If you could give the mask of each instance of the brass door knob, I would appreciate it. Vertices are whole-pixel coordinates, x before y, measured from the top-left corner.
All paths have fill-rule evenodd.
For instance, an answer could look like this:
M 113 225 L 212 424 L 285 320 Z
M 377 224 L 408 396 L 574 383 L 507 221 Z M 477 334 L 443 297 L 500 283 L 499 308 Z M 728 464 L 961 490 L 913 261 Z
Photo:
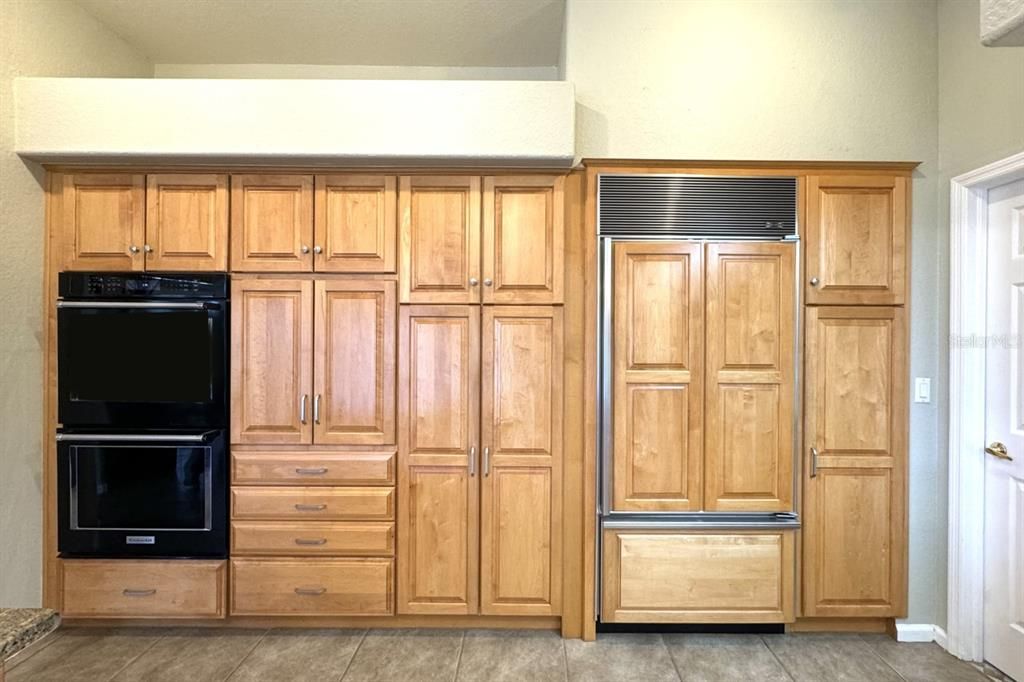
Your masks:
M 994 442 L 985 448 L 985 452 L 993 456 L 1003 460 L 1012 461 L 1013 459 L 1008 453 L 1006 446 L 1000 442 Z

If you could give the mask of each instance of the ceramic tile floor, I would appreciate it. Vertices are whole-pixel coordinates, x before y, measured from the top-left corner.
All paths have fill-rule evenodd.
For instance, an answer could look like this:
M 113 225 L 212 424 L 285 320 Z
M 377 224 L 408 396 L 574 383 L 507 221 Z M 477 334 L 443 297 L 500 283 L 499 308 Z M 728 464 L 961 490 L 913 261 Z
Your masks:
M 396 682 L 474 680 L 497 682 L 636 680 L 646 682 L 689 680 L 840 681 L 989 681 L 978 669 L 949 655 L 934 644 L 899 644 L 883 635 L 773 635 L 601 634 L 595 643 L 561 639 L 556 633 L 531 631 L 353 630 L 290 630 L 94 628 L 62 628 L 49 644 L 10 668 L 7 682 L 89 680 L 202 682 L 227 680 L 360 681 Z

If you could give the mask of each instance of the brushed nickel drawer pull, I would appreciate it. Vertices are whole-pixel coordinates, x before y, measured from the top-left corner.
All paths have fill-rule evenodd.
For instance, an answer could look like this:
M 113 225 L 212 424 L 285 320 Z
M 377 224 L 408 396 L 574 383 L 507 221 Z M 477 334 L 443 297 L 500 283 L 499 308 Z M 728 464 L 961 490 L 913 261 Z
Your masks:
M 322 595 L 326 592 L 326 588 L 322 587 L 312 588 L 303 588 L 299 587 L 294 589 L 294 591 L 297 595 L 312 596 L 318 596 Z
M 127 597 L 143 597 L 155 595 L 158 591 L 155 589 L 142 589 L 144 590 L 128 589 L 127 588 L 122 591 L 123 595 Z
M 326 538 L 295 538 L 294 543 L 301 546 L 317 546 L 324 545 L 328 542 Z
M 328 468 L 324 467 L 312 468 L 300 468 L 295 468 L 295 473 L 299 475 L 307 475 L 316 476 L 325 474 L 328 472 Z
M 322 511 L 327 508 L 327 504 L 295 504 L 294 508 L 299 511 Z

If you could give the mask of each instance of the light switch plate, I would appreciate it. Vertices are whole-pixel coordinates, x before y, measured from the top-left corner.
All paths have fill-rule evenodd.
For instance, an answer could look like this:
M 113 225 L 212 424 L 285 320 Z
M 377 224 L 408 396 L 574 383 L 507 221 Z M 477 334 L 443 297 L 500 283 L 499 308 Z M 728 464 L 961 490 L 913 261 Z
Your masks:
M 915 388 L 914 399 L 915 403 L 931 403 L 931 380 L 927 377 L 917 377 L 915 380 Z

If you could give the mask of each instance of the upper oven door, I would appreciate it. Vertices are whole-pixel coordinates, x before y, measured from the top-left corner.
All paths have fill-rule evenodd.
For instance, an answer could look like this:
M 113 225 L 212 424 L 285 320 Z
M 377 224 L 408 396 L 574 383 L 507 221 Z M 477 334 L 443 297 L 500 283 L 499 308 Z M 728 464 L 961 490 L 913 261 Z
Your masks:
M 227 363 L 226 304 L 221 302 L 163 301 L 64 301 L 58 301 L 58 419 L 65 426 L 81 427 L 180 428 L 215 428 L 227 425 L 226 371 Z

